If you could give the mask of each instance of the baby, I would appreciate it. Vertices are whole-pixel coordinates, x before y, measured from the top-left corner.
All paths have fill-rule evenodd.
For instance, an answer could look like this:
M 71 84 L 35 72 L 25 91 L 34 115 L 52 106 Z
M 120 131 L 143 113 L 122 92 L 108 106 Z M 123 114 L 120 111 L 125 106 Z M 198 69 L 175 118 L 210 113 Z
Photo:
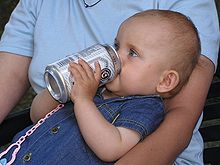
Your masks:
M 95 73 L 84 60 L 79 60 L 78 64 L 74 63 L 70 63 L 69 70 L 74 77 L 75 81 L 71 91 L 71 98 L 72 102 L 68 103 L 64 106 L 74 113 L 74 119 L 76 126 L 70 125 L 65 135 L 63 135 L 63 142 L 76 130 L 68 131 L 73 128 L 79 129 L 79 133 L 73 136 L 80 137 L 81 141 L 85 141 L 84 145 L 88 147 L 87 152 L 79 150 L 83 147 L 71 148 L 69 152 L 74 155 L 75 153 L 83 155 L 89 154 L 90 160 L 95 161 L 113 162 L 121 157 L 139 142 L 156 129 L 162 121 L 164 117 L 164 109 L 163 98 L 170 98 L 177 94 L 186 83 L 191 73 L 198 61 L 200 53 L 200 42 L 196 28 L 190 20 L 181 13 L 164 10 L 149 10 L 133 15 L 122 23 L 118 31 L 114 44 L 121 61 L 122 68 L 120 74 L 118 74 L 114 80 L 101 87 L 99 85 L 101 69 L 98 63 L 95 64 Z M 35 122 L 56 107 L 59 103 L 52 98 L 46 88 L 34 98 L 31 109 L 31 118 Z M 76 160 L 72 157 L 70 161 L 78 161 L 85 163 L 87 155 L 84 159 Z M 76 140 L 72 139 L 68 141 L 70 146 Z M 43 145 L 37 152 L 44 152 Z M 78 140 L 77 145 L 82 145 Z M 55 151 L 51 155 L 56 155 Z

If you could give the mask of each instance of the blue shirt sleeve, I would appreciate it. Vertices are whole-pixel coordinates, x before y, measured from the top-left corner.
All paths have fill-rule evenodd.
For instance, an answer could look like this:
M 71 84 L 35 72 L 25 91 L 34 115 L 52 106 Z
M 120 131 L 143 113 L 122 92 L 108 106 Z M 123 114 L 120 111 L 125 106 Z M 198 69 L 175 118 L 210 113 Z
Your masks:
M 12 13 L 10 19 L 10 21 L 6 24 L 4 32 L 2 35 L 1 40 L 0 47 L 0 51 L 3 51 L 21 55 L 25 56 L 29 56 L 32 57 L 33 55 L 34 48 L 33 44 L 34 40 L 34 30 L 37 18 L 37 12 L 40 1 L 36 0 L 20 0 L 18 4 L 15 9 Z
M 158 97 L 142 97 L 141 99 L 137 97 L 132 98 L 134 99 L 127 101 L 122 108 L 121 112 L 113 124 L 117 127 L 122 127 L 126 128 L 131 129 L 138 132 L 140 135 L 142 140 L 148 135 L 154 131 L 159 125 L 163 119 L 164 117 L 164 107 L 163 103 L 162 98 Z

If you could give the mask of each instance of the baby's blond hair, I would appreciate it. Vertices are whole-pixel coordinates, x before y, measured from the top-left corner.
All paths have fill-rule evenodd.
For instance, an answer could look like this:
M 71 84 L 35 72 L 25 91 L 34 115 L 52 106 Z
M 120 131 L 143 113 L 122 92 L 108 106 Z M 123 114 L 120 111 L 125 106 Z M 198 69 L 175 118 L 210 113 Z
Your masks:
M 197 64 L 198 62 L 199 57 L 201 53 L 201 46 L 199 37 L 197 29 L 193 23 L 189 18 L 182 14 L 178 12 L 166 10 L 148 10 L 136 14 L 130 18 L 132 18 L 141 17 L 151 19 L 156 19 L 155 20 L 165 24 L 165 27 L 167 27 L 167 32 L 170 34 L 168 39 L 165 41 L 169 40 L 169 44 L 170 50 L 169 55 L 172 55 L 171 68 L 169 68 L 176 71 L 179 75 L 179 80 L 180 80 L 177 86 L 172 90 L 168 92 L 164 93 L 160 93 L 162 97 L 167 98 L 176 95 L 187 82 L 193 70 Z

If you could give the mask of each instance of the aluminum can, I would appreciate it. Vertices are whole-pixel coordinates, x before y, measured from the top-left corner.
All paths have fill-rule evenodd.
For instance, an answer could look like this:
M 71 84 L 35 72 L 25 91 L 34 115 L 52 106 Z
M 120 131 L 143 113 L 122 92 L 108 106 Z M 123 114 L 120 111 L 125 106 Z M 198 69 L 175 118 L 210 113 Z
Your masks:
M 69 64 L 71 61 L 78 62 L 79 59 L 82 59 L 86 61 L 94 71 L 95 67 L 95 61 L 98 61 L 101 67 L 101 75 L 100 86 L 105 84 L 108 82 L 112 81 L 115 77 L 120 71 L 121 69 L 121 65 L 119 57 L 117 53 L 113 47 L 109 45 L 96 44 L 79 52 L 69 55 L 62 59 L 48 65 L 47 66 L 45 70 L 44 77 L 47 89 L 48 89 L 53 98 L 61 103 L 64 103 L 70 100 L 70 94 L 71 88 L 74 83 L 74 78 L 70 73 L 68 70 Z

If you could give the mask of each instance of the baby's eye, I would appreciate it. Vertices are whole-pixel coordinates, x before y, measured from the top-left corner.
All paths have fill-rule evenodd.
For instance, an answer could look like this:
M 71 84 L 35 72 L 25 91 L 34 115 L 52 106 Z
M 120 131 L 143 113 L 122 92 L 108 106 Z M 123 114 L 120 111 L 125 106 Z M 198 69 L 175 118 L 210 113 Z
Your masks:
M 135 50 L 131 49 L 130 48 L 129 55 L 130 56 L 135 57 L 139 56 L 138 55 Z

